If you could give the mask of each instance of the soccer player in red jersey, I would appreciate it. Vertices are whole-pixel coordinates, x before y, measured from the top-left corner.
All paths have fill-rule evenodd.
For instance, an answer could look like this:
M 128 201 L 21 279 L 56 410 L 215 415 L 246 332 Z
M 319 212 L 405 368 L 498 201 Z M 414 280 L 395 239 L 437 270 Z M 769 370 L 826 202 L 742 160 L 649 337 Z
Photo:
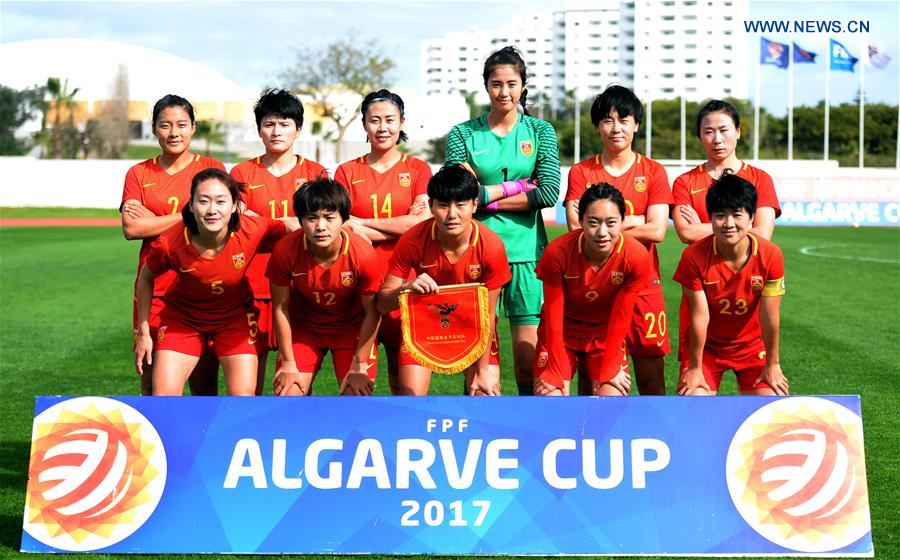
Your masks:
M 383 262 L 388 262 L 399 237 L 416 224 L 428 218 L 427 203 L 427 186 L 432 173 L 428 163 L 401 152 L 397 146 L 408 138 L 402 128 L 405 118 L 404 102 L 399 95 L 383 89 L 367 94 L 361 105 L 363 125 L 371 148 L 369 153 L 342 164 L 336 170 L 335 179 L 349 191 L 351 202 L 351 217 L 347 224 L 354 231 L 371 241 Z M 397 377 L 397 358 L 401 343 L 399 309 L 383 316 L 378 339 L 384 345 L 392 394 L 398 394 Z
M 641 395 L 665 395 L 664 356 L 670 352 L 666 313 L 659 272 L 659 260 L 655 245 L 663 241 L 668 223 L 669 207 L 673 200 L 666 173 L 662 165 L 632 150 L 633 139 L 643 119 L 643 108 L 637 96 L 630 89 L 615 85 L 608 88 L 596 98 L 591 108 L 591 118 L 603 143 L 603 152 L 576 164 L 570 170 L 565 201 L 567 221 L 570 231 L 580 227 L 578 201 L 588 185 L 604 182 L 616 187 L 624 196 L 626 212 L 622 227 L 630 236 L 644 244 L 650 250 L 651 266 L 646 285 L 639 291 L 632 326 L 627 338 L 627 346 L 633 361 L 638 389 Z M 587 393 L 587 386 L 585 382 L 580 386 L 581 393 Z
M 684 243 L 690 244 L 711 234 L 712 230 L 706 206 L 705 199 L 708 188 L 727 170 L 749 181 L 757 190 L 758 203 L 753 219 L 753 234 L 771 241 L 775 222 L 781 211 L 772 179 L 767 173 L 740 160 L 736 154 L 737 143 L 741 136 L 740 117 L 736 108 L 726 101 L 712 100 L 699 110 L 696 121 L 696 133 L 708 157 L 705 162 L 678 177 L 673 184 L 674 207 L 672 216 L 677 234 Z
M 254 108 L 254 112 L 259 135 L 265 147 L 265 154 L 238 164 L 231 171 L 231 176 L 244 185 L 243 199 L 248 214 L 280 219 L 295 217 L 291 203 L 295 191 L 308 182 L 328 175 L 323 165 L 294 153 L 294 143 L 299 137 L 303 125 L 304 109 L 299 99 L 289 91 L 272 89 L 263 93 Z M 264 383 L 268 350 L 276 348 L 275 332 L 271 325 L 271 294 L 265 273 L 270 254 L 264 253 L 258 255 L 249 265 L 247 273 L 260 315 L 257 348 L 259 352 L 257 394 L 262 394 Z
M 622 194 L 609 184 L 601 183 L 588 188 L 580 199 L 578 208 L 580 227 L 550 242 L 537 268 L 537 272 L 544 285 L 544 302 L 534 369 L 536 395 L 569 394 L 569 385 L 576 365 L 581 364 L 590 381 L 592 395 L 615 396 L 628 394 L 631 383 L 624 342 L 630 328 L 638 291 L 645 285 L 650 263 L 646 247 L 621 230 L 627 208 Z
M 708 189 L 705 202 L 710 215 L 713 234 L 689 246 L 683 254 L 674 277 L 682 286 L 689 312 L 688 355 L 682 359 L 678 393 L 684 395 L 716 395 L 724 370 L 735 370 L 741 394 L 788 395 L 788 383 L 781 369 L 779 354 L 780 303 L 784 291 L 784 264 L 782 252 L 776 245 L 751 232 L 757 207 L 757 189 L 742 177 L 727 173 Z
M 121 205 L 123 233 L 128 240 L 141 239 L 142 243 L 139 255 L 138 274 L 146 260 L 150 245 L 157 236 L 182 220 L 181 210 L 189 199 L 192 178 L 200 171 L 209 168 L 225 169 L 222 163 L 217 160 L 191 153 L 190 146 L 195 129 L 194 107 L 187 100 L 177 95 L 169 94 L 157 101 L 152 110 L 152 126 L 162 151 L 161 155 L 133 166 L 126 174 Z M 217 378 L 218 363 L 212 353 L 206 353 L 191 378 L 191 390 L 193 394 L 215 394 L 217 390 Z M 151 336 L 156 337 L 163 296 L 175 277 L 174 273 L 168 273 L 157 278 L 151 306 L 150 319 Z M 145 368 L 147 374 L 141 377 L 141 390 L 144 395 L 152 394 L 152 365 Z M 133 311 L 133 324 L 136 344 L 138 335 L 137 300 L 135 296 Z
M 433 217 L 413 227 L 399 239 L 391 259 L 387 276 L 378 294 L 378 308 L 384 314 L 398 308 L 400 291 L 407 290 L 422 294 L 438 292 L 441 285 L 461 284 L 476 281 L 486 286 L 489 291 L 489 301 L 492 343 L 478 360 L 465 371 L 466 390 L 469 395 L 500 395 L 499 353 L 496 342 L 495 310 L 501 288 L 512 278 L 503 242 L 488 228 L 472 218 L 477 206 L 478 183 L 474 175 L 460 165 L 442 168 L 428 183 L 429 204 Z M 414 361 L 405 350 L 401 350 L 399 357 L 399 393 L 405 395 L 427 395 L 432 373 Z
M 165 294 L 156 341 L 156 358 L 153 373 L 153 395 L 181 395 L 185 381 L 210 343 L 223 368 L 228 395 L 254 395 L 256 386 L 258 315 L 246 275 L 247 265 L 264 244 L 271 244 L 285 234 L 290 223 L 260 217 L 240 216 L 238 212 L 241 185 L 221 169 L 206 169 L 192 179 L 189 203 L 182 212 L 183 223 L 169 228 L 153 242 L 139 275 L 137 288 L 139 335 L 135 351 L 136 370 L 144 375 L 144 362 L 153 363 L 154 342 L 149 325 L 152 294 L 156 278 L 169 270 L 177 275 Z
M 350 216 L 350 198 L 341 184 L 328 179 L 319 179 L 308 183 L 293 195 L 293 207 L 302 229 L 287 236 L 276 245 L 268 265 L 267 275 L 270 279 L 273 305 L 273 323 L 278 342 L 280 361 L 273 383 L 275 395 L 308 395 L 325 354 L 330 350 L 341 395 L 371 395 L 377 371 L 376 336 L 381 316 L 376 307 L 375 298 L 384 276 L 382 262 L 368 241 L 341 227 Z

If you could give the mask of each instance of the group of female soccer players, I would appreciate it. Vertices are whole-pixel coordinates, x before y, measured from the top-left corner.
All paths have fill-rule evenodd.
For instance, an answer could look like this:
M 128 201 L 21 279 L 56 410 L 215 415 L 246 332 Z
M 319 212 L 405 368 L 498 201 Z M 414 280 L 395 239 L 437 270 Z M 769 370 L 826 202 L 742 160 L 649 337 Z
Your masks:
M 222 163 L 189 152 L 195 117 L 189 101 L 172 94 L 160 99 L 153 108 L 153 129 L 163 153 L 128 171 L 121 207 L 125 238 L 142 240 L 134 302 L 135 362 L 144 394 L 180 395 L 189 381 L 192 394 L 215 394 L 220 363 L 229 395 L 263 394 L 267 352 L 278 349 L 273 387 L 276 395 L 310 395 L 325 354 L 330 351 L 342 395 L 369 395 L 373 391 L 381 343 L 392 394 L 421 395 L 428 393 L 431 372 L 411 358 L 402 338 L 398 308 L 400 292 L 432 293 L 447 285 L 474 282 L 487 286 L 492 326 L 501 305 L 509 321 L 518 394 L 626 395 L 631 388 L 630 354 L 640 394 L 664 395 L 663 357 L 671 351 L 655 243 L 663 242 L 670 216 L 686 248 L 674 276 L 683 289 L 679 326 L 680 395 L 716 394 L 724 370 L 734 369 L 742 394 L 787 394 L 788 386 L 779 364 L 779 307 L 784 288 L 783 256 L 770 240 L 779 208 L 770 176 L 736 158 L 741 123 L 735 108 L 723 101 L 710 101 L 697 116 L 697 133 L 709 159 L 677 179 L 671 190 L 663 166 L 631 149 L 644 112 L 639 99 L 627 88 L 611 85 L 595 99 L 590 115 L 604 146 L 602 152 L 572 166 L 564 201 L 569 232 L 549 243 L 540 210 L 556 205 L 560 192 L 560 166 L 556 133 L 550 124 L 526 113 L 526 66 L 517 50 L 507 46 L 487 58 L 483 76 L 491 111 L 454 127 L 447 137 L 446 166 L 433 175 L 427 163 L 401 152 L 405 108 L 401 97 L 387 90 L 372 92 L 362 101 L 361 114 L 370 152 L 338 166 L 332 180 L 322 166 L 292 151 L 303 124 L 303 104 L 283 89 L 264 92 L 254 110 L 265 153 L 226 172 Z M 472 396 L 501 394 L 496 331 L 483 355 L 465 371 L 465 391 Z

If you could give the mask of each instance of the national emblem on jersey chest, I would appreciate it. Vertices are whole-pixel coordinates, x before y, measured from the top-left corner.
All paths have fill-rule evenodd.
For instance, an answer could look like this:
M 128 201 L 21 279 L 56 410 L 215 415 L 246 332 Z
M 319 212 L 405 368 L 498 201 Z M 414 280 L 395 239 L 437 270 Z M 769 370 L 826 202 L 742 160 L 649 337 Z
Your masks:
M 634 187 L 635 191 L 641 193 L 646 191 L 647 187 L 647 180 L 645 176 L 638 176 L 634 178 Z
M 304 177 L 300 178 L 295 179 L 295 190 L 297 190 L 304 186 L 308 181 L 308 177 Z
M 624 272 L 620 271 L 612 271 L 610 277 L 612 285 L 618 286 L 622 285 L 625 279 Z
M 353 271 L 341 271 L 341 284 L 345 287 L 349 287 L 353 285 L 355 279 Z
M 533 153 L 533 144 L 531 140 L 521 140 L 520 143 L 520 150 L 523 156 L 530 157 Z
M 404 173 L 399 173 L 399 185 L 404 188 L 410 187 L 411 183 L 411 175 L 408 171 Z
M 467 273 L 468 277 L 472 280 L 477 280 L 481 275 L 481 264 L 470 264 L 467 268 Z
M 238 270 L 242 269 L 246 265 L 246 260 L 245 256 L 243 252 L 236 254 L 232 255 L 232 261 L 235 269 Z
M 751 275 L 750 281 L 751 289 L 755 292 L 761 292 L 763 289 L 763 275 Z

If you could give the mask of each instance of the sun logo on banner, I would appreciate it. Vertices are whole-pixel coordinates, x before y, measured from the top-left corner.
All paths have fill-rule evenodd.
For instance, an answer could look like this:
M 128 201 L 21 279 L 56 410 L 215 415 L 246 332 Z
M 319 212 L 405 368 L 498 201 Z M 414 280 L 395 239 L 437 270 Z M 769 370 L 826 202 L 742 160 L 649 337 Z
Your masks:
M 729 448 L 726 464 L 726 478 L 730 494 L 739 513 L 755 531 L 775 544 L 800 552 L 828 552 L 852 544 L 871 530 L 863 447 L 862 423 L 859 415 L 829 400 L 810 397 L 796 397 L 775 401 L 754 412 L 738 429 Z
M 159 503 L 166 481 L 166 456 L 159 434 L 143 415 L 128 405 L 112 399 L 96 397 L 80 397 L 58 403 L 39 414 L 34 421 L 32 444 L 24 518 L 24 530 L 43 544 L 65 551 L 89 551 L 106 547 L 125 539 L 145 523 Z

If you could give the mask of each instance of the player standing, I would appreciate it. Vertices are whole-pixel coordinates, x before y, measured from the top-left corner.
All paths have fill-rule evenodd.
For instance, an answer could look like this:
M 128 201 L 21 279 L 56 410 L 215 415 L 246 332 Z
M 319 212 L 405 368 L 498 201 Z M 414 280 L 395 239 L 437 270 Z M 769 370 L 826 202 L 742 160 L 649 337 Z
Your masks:
M 270 89 L 263 93 L 254 108 L 254 112 L 259 135 L 265 147 L 265 154 L 238 164 L 231 171 L 231 176 L 244 185 L 243 199 L 249 214 L 278 219 L 294 217 L 291 201 L 295 191 L 307 182 L 327 175 L 325 168 L 318 163 L 294 153 L 294 143 L 299 137 L 304 122 L 304 109 L 299 99 L 289 91 Z M 259 353 L 257 394 L 262 395 L 268 351 L 276 348 L 275 334 L 272 325 L 271 298 L 268 281 L 265 276 L 269 253 L 258 254 L 249 265 L 247 273 L 254 294 L 255 304 L 260 314 L 257 347 Z
M 735 153 L 741 134 L 739 113 L 735 107 L 726 101 L 712 100 L 701 108 L 696 118 L 696 132 L 708 159 L 703 163 L 678 177 L 673 184 L 674 207 L 672 216 L 677 234 L 684 243 L 690 244 L 711 234 L 712 230 L 705 202 L 707 189 L 727 170 L 749 181 L 757 190 L 758 202 L 756 211 L 753 217 L 753 234 L 771 241 L 775 222 L 781 211 L 772 179 L 767 173 L 740 160 Z
M 591 108 L 591 119 L 603 143 L 603 151 L 573 166 L 570 171 L 565 202 L 568 227 L 571 231 L 580 227 L 578 201 L 588 185 L 604 182 L 616 187 L 623 195 L 627 207 L 622 229 L 649 248 L 652 263 L 646 286 L 639 291 L 632 327 L 626 340 L 628 351 L 633 360 L 638 388 L 641 395 L 665 395 L 664 356 L 670 352 L 666 313 L 659 272 L 659 260 L 655 245 L 664 240 L 669 216 L 669 206 L 673 200 L 666 173 L 662 165 L 632 150 L 633 139 L 643 119 L 643 107 L 636 95 L 625 87 L 615 85 L 609 87 L 596 98 Z M 586 385 L 581 385 L 581 392 L 586 393 Z
M 781 250 L 774 244 L 752 233 L 753 219 L 757 209 L 757 190 L 749 181 L 727 172 L 708 189 L 705 202 L 710 216 L 713 234 L 689 246 L 683 254 L 673 279 L 682 285 L 689 313 L 688 354 L 682 361 L 678 393 L 684 395 L 716 395 L 724 370 L 735 370 L 741 394 L 788 395 L 788 383 L 780 367 L 779 344 L 780 304 L 784 291 L 784 263 Z
M 156 340 L 156 361 L 153 371 L 153 395 L 181 395 L 185 381 L 210 343 L 223 368 L 228 395 L 254 395 L 256 386 L 258 313 L 253 304 L 253 295 L 246 277 L 247 266 L 263 244 L 273 242 L 284 235 L 290 223 L 260 217 L 242 216 L 238 213 L 241 185 L 221 169 L 208 169 L 198 173 L 192 180 L 189 202 L 182 212 L 183 223 L 166 230 L 152 244 L 138 278 L 137 293 L 139 335 L 135 350 L 136 370 L 143 375 L 144 361 L 153 364 L 154 341 L 149 324 L 152 295 L 156 278 L 169 271 L 175 272 L 175 278 L 165 293 Z
M 548 122 L 529 116 L 525 109 L 527 68 L 519 52 L 514 47 L 505 47 L 489 55 L 484 65 L 483 79 L 491 104 L 490 112 L 455 126 L 448 135 L 446 154 L 447 164 L 468 164 L 480 181 L 477 219 L 503 239 L 508 251 L 512 279 L 503 292 L 503 306 L 510 325 L 516 381 L 519 394 L 528 395 L 533 393 L 533 364 L 543 293 L 535 272 L 536 265 L 548 241 L 540 210 L 557 204 L 560 181 L 560 166 L 556 133 Z
M 182 220 L 181 211 L 189 199 L 192 179 L 200 171 L 209 168 L 225 169 L 222 163 L 217 160 L 191 153 L 190 146 L 195 129 L 194 111 L 189 101 L 172 93 L 156 101 L 152 113 L 152 128 L 162 151 L 160 155 L 133 166 L 126 175 L 121 205 L 123 234 L 128 240 L 141 239 L 142 243 L 139 255 L 138 274 L 146 260 L 150 245 L 157 236 Z M 205 353 L 191 378 L 191 394 L 216 394 L 218 362 L 213 354 Z M 175 277 L 175 273 L 167 273 L 156 279 L 149 319 L 151 337 L 155 338 L 159 323 L 159 313 L 163 305 L 162 298 Z M 152 366 L 148 365 L 141 379 L 141 391 L 144 396 L 152 394 Z M 135 294 L 133 309 L 133 323 L 136 346 L 138 336 L 137 299 Z
M 334 178 L 349 191 L 351 203 L 349 227 L 372 242 L 379 257 L 384 263 L 388 262 L 399 237 L 416 224 L 429 217 L 427 209 L 427 184 L 432 175 L 431 169 L 426 162 L 400 152 L 398 146 L 408 138 L 402 129 L 405 119 L 405 104 L 400 96 L 383 89 L 368 94 L 361 104 L 362 122 L 371 148 L 369 153 L 339 165 Z M 379 332 L 379 341 L 384 345 L 387 361 L 390 387 L 393 394 L 398 394 L 397 376 L 398 372 L 397 358 L 401 344 L 399 309 L 383 316 Z
M 377 371 L 376 336 L 381 316 L 376 307 L 375 298 L 384 276 L 382 262 L 370 244 L 354 233 L 341 228 L 350 215 L 350 199 L 343 185 L 328 179 L 318 179 L 307 184 L 293 195 L 293 207 L 302 229 L 288 235 L 275 246 L 268 266 L 267 275 L 271 283 L 274 328 L 278 341 L 280 360 L 273 384 L 276 395 L 308 395 L 325 354 L 330 351 L 341 395 L 368 395 L 372 392 Z
M 589 187 L 581 197 L 578 208 L 580 228 L 563 235 L 550 243 L 537 267 L 537 275 L 543 282 L 545 298 L 534 370 L 536 395 L 569 394 L 569 385 L 576 365 L 580 364 L 591 381 L 591 394 L 603 396 L 628 395 L 631 383 L 624 347 L 625 337 L 630 329 L 637 293 L 645 284 L 649 266 L 649 257 L 645 246 L 621 231 L 627 206 L 619 190 L 604 183 Z
M 448 285 L 478 282 L 488 288 L 492 342 L 478 360 L 465 371 L 465 387 L 469 395 L 500 395 L 499 353 L 496 344 L 495 311 L 501 288 L 510 280 L 511 275 L 504 244 L 496 234 L 473 218 L 478 203 L 479 185 L 474 176 L 460 165 L 442 168 L 428 183 L 429 204 L 433 217 L 413 227 L 399 239 L 390 262 L 388 274 L 378 294 L 378 308 L 383 314 L 398 308 L 400 291 L 407 290 L 421 294 L 438 292 L 441 285 Z M 413 360 L 406 350 L 401 350 L 399 357 L 399 388 L 402 395 L 427 395 L 432 373 Z

